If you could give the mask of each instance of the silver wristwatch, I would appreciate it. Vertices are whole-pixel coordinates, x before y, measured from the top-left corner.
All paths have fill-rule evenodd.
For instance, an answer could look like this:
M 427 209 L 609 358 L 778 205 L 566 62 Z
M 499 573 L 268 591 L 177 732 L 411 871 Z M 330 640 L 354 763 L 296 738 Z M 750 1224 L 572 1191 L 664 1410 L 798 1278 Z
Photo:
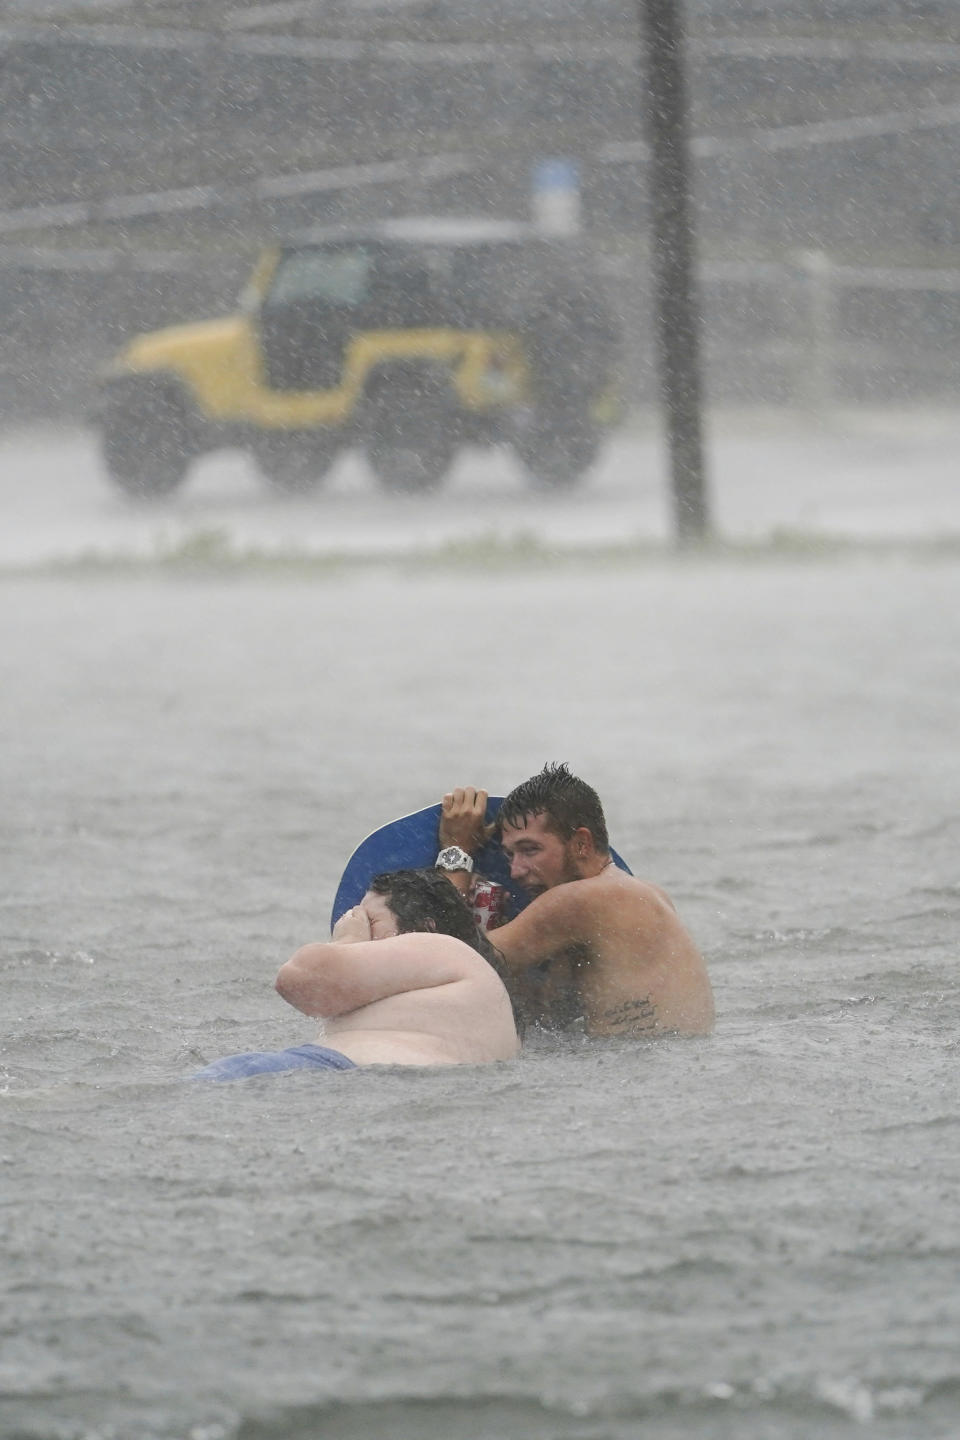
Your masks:
M 440 850 L 435 861 L 435 867 L 447 871 L 465 871 L 469 873 L 473 871 L 474 863 L 470 855 L 459 846 L 451 845 Z

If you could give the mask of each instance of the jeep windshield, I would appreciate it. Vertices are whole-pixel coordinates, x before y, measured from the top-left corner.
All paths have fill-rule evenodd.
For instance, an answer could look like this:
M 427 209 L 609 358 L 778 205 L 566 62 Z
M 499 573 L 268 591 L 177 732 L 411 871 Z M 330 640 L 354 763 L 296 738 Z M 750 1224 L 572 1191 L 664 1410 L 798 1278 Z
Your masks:
M 368 251 L 362 247 L 338 250 L 314 249 L 288 252 L 282 256 L 268 296 L 270 306 L 284 306 L 305 301 L 352 307 L 362 303 L 368 294 L 371 260 Z

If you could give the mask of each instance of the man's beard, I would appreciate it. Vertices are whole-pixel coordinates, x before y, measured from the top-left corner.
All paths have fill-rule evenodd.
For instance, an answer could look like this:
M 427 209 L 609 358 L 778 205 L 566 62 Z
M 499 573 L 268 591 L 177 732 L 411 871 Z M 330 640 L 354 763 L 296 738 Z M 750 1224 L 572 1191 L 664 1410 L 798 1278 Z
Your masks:
M 561 876 L 552 886 L 540 881 L 528 883 L 518 882 L 525 895 L 531 899 L 546 893 L 551 888 L 579 879 L 579 874 L 573 852 L 569 851 L 565 856 Z
M 572 855 L 568 855 L 565 862 L 563 878 L 559 883 L 566 883 L 578 880 L 580 877 L 576 863 Z

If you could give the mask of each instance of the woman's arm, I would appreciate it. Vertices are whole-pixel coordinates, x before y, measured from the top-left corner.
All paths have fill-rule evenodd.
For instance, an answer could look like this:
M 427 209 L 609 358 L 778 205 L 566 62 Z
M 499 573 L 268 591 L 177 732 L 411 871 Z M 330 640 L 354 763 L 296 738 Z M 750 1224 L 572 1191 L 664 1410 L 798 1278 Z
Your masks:
M 394 995 L 440 986 L 477 975 L 488 964 L 464 943 L 449 936 L 426 933 L 410 933 L 377 940 L 334 938 L 330 942 L 307 944 L 296 952 L 281 968 L 276 979 L 276 991 L 291 1005 L 312 1017 L 333 1018 Z

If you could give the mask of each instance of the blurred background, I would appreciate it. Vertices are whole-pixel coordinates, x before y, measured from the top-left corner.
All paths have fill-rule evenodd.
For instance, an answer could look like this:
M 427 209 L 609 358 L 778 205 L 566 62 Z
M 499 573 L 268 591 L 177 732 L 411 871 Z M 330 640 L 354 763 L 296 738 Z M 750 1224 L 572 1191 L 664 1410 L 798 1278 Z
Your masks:
M 633 0 L 1 0 L 0 74 L 4 136 L 0 166 L 0 425 L 83 418 L 90 403 L 93 371 L 136 332 L 231 310 L 263 241 L 305 224 L 365 221 L 421 213 L 538 219 L 559 174 L 566 189 L 567 217 L 597 248 L 626 331 L 625 400 L 637 410 L 655 401 L 649 246 L 648 172 L 639 7 Z M 960 177 L 955 156 L 960 117 L 960 6 L 942 0 L 687 0 L 688 76 L 704 322 L 705 390 L 712 405 L 949 404 L 960 386 Z

